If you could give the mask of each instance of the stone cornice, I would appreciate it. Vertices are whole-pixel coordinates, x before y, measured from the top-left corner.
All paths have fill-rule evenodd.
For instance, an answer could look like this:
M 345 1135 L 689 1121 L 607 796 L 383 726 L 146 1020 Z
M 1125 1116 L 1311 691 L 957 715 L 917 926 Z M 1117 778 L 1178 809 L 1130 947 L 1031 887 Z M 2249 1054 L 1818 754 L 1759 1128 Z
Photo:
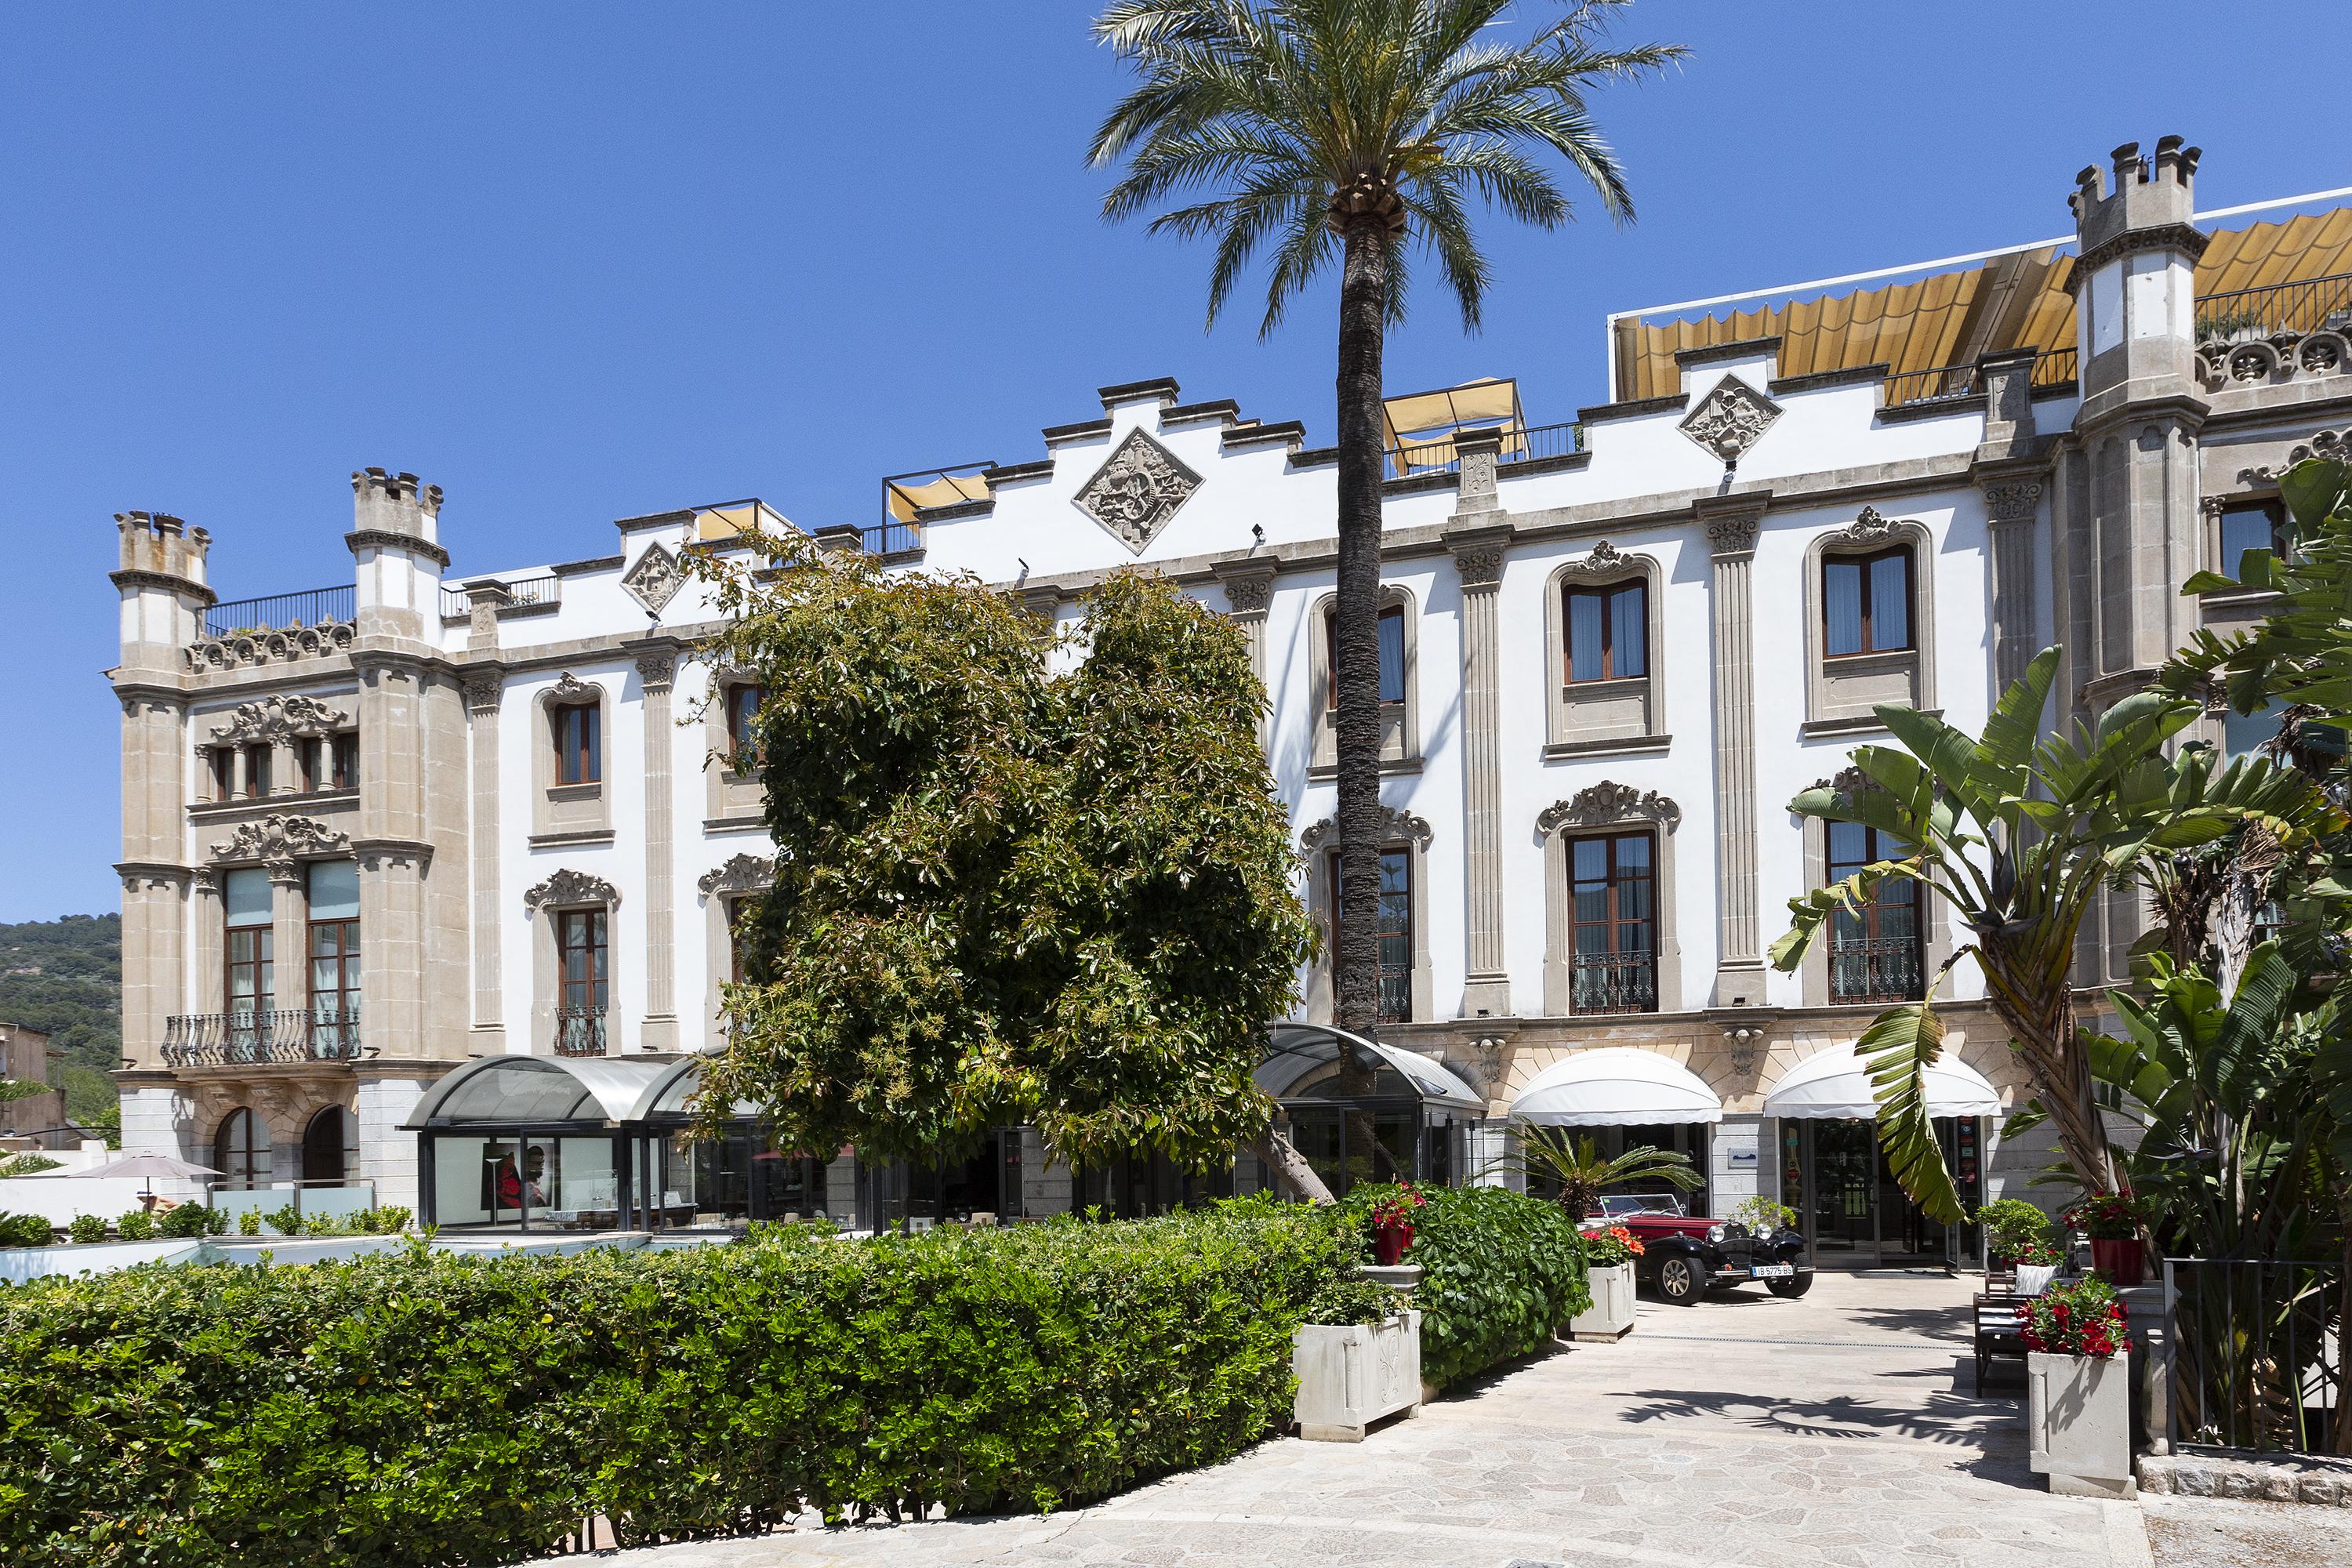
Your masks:
M 449 562 L 448 552 L 440 545 L 421 536 L 380 530 L 358 530 L 345 535 L 346 545 L 355 553 L 368 548 L 400 550 L 432 561 L 446 571 Z
M 2123 231 L 2091 247 L 2079 258 L 2065 285 L 2070 293 L 2078 292 L 2081 282 L 2109 261 L 2147 250 L 2172 249 L 2183 250 L 2193 264 L 2210 245 L 2211 237 L 2189 225 L 2179 224 Z
M 108 577 L 116 587 L 127 589 L 158 588 L 175 594 L 185 594 L 200 600 L 205 606 L 209 607 L 218 603 L 217 595 L 210 587 L 191 579 L 163 573 L 134 569 L 110 571 Z

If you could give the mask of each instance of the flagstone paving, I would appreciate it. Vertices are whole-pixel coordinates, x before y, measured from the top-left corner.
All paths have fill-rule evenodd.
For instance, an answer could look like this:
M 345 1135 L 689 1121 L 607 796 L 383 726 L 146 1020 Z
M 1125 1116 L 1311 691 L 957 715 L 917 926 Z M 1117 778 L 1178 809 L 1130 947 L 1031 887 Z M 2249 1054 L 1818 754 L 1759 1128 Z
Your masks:
M 1058 1514 L 798 1532 L 617 1553 L 614 1568 L 802 1568 L 824 1563 L 954 1568 L 966 1564 L 1234 1568 L 1271 1564 L 1511 1568 L 1738 1567 L 1743 1568 L 2146 1568 L 2149 1551 L 2135 1505 L 2054 1496 L 2029 1470 L 2015 1363 L 1981 1401 L 1971 1394 L 1967 1279 L 1890 1272 L 1825 1276 L 1803 1300 L 1780 1300 L 1751 1288 L 1688 1310 L 1643 1301 L 1633 1334 L 1613 1345 L 1577 1345 L 1487 1379 L 1350 1445 L 1272 1440 L 1219 1467 L 1172 1478 L 1091 1507 Z

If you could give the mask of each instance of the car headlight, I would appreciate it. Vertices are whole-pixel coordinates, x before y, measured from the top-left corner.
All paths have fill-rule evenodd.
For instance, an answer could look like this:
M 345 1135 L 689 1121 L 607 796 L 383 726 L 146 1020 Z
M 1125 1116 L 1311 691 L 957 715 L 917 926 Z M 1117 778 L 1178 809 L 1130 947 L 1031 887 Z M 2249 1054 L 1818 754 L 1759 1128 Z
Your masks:
M 1726 1237 L 1729 1227 L 1723 1224 L 1717 1224 L 1711 1226 L 1706 1235 L 1706 1239 L 1711 1243 L 1721 1243 Z

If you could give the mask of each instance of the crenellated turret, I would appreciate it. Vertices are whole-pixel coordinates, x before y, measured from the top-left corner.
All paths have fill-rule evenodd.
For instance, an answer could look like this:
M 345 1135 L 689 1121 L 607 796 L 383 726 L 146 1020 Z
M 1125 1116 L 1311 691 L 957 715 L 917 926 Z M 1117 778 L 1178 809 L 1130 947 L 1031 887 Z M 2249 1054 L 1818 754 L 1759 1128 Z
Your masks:
M 2170 134 L 2159 140 L 2153 158 L 2143 158 L 2137 143 L 2126 143 L 2113 152 L 2113 189 L 2095 164 L 2081 171 L 2069 202 L 2076 220 L 2080 249 L 2071 285 L 2076 298 L 2077 336 L 2084 418 L 2095 423 L 2116 402 L 2192 392 L 2194 384 L 2194 268 L 2210 238 L 2193 226 L 2193 182 L 2200 151 Z
M 130 511 L 115 514 L 120 537 L 119 567 L 110 575 L 121 596 L 120 637 L 121 663 L 126 673 L 177 674 L 181 649 L 201 637 L 203 615 L 217 600 L 205 577 L 210 537 L 204 529 L 188 530 L 181 518 L 163 513 Z
M 387 638 L 420 643 L 437 615 L 440 575 L 449 559 L 437 539 L 437 515 L 443 500 L 440 487 L 422 483 L 415 474 L 371 468 L 352 473 L 354 527 L 345 539 L 357 562 L 357 627 L 362 640 Z

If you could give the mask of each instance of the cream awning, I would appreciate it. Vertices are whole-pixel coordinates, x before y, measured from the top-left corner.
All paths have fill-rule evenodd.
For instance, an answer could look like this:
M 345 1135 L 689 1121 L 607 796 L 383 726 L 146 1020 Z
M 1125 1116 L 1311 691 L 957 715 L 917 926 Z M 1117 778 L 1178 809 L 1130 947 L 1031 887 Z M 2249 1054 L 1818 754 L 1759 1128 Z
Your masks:
M 1874 1119 L 1877 1110 L 1869 1066 L 1852 1045 L 1829 1048 L 1801 1060 L 1783 1075 L 1763 1101 L 1763 1114 L 1789 1120 Z M 1959 1117 L 2000 1114 L 2002 1109 L 1998 1093 L 1982 1075 L 1948 1052 L 1925 1072 L 1929 1114 L 1936 1117 Z
M 893 521 L 910 524 L 919 510 L 988 499 L 992 491 L 983 476 L 977 472 L 961 474 L 933 472 L 898 477 L 885 481 L 887 507 Z
M 1694 1072 L 1661 1054 L 1634 1047 L 1606 1047 L 1575 1053 L 1540 1071 L 1513 1101 L 1507 1115 L 1512 1120 L 1547 1125 L 1584 1127 L 1719 1121 L 1723 1114 L 1720 1098 Z

